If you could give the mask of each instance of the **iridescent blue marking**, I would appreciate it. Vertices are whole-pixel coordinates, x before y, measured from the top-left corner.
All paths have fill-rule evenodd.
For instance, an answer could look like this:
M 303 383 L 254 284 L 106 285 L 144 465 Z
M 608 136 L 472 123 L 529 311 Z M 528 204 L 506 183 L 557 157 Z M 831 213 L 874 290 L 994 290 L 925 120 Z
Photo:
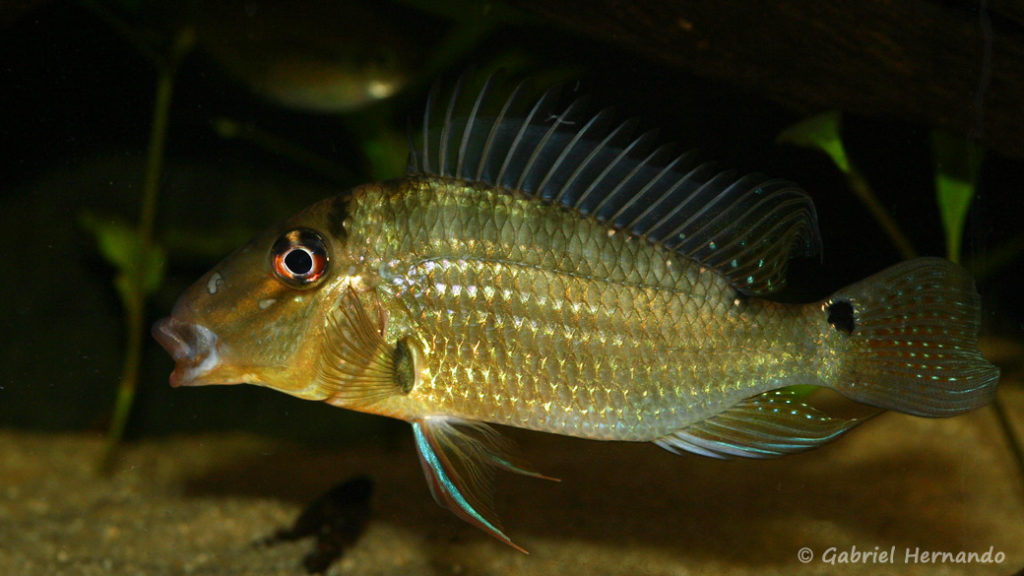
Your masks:
M 433 449 L 422 428 L 422 424 L 414 421 L 412 424 L 416 446 L 424 460 L 433 471 L 442 489 L 450 495 L 458 506 L 471 517 L 489 530 L 507 540 L 503 532 L 478 513 L 466 500 L 459 490 L 449 477 Z

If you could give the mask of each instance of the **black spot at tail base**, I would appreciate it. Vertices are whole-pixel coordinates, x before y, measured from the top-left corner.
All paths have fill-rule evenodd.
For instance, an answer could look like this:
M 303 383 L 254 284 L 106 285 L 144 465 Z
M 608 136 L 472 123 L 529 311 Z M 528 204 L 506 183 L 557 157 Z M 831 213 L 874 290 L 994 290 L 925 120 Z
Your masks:
M 828 321 L 834 328 L 848 334 L 852 334 L 855 328 L 855 323 L 853 306 L 850 302 L 841 300 L 831 302 L 827 307 Z

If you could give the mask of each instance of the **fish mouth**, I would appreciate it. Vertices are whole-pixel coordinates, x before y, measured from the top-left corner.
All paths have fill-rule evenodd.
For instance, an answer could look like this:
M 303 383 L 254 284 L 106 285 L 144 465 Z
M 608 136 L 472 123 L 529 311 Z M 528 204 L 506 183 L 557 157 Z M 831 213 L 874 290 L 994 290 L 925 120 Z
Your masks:
M 171 356 L 175 361 L 175 367 L 170 377 L 170 383 L 172 387 L 214 384 L 203 379 L 215 368 L 219 366 L 221 362 L 218 350 L 218 338 L 215 333 L 202 325 L 184 322 L 170 316 L 155 323 L 152 329 L 152 335 Z

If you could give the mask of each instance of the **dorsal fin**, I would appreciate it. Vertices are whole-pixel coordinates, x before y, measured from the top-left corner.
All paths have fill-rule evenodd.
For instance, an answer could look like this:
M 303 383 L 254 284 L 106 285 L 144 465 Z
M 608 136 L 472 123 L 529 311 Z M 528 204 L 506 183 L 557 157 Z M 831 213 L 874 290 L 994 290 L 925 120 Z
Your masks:
M 460 79 L 446 103 L 438 104 L 435 88 L 427 102 L 421 148 L 410 150 L 409 176 L 429 175 L 481 183 L 519 192 L 575 211 L 679 253 L 722 272 L 738 290 L 748 294 L 767 294 L 784 285 L 786 264 L 791 257 L 816 253 L 820 244 L 814 206 L 808 195 L 790 181 L 719 170 L 670 145 L 657 146 L 652 132 L 635 135 L 635 121 L 616 122 L 609 108 L 590 113 L 582 98 L 560 106 L 559 89 L 546 91 L 538 98 L 530 98 L 525 84 L 519 84 L 506 99 L 498 97 L 497 76 L 491 75 L 474 98 L 463 97 L 464 79 Z

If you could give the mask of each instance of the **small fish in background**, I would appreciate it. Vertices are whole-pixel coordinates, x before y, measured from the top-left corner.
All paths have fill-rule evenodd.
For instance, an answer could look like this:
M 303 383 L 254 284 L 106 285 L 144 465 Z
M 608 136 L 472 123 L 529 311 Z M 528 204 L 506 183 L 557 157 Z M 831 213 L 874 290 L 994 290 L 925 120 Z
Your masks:
M 400 179 L 366 184 L 319 202 L 247 244 L 201 278 L 154 328 L 154 335 L 176 360 L 172 386 L 245 383 L 267 386 L 294 396 L 410 421 L 423 470 L 436 500 L 464 519 L 521 551 L 505 534 L 493 511 L 490 478 L 496 468 L 542 477 L 517 459 L 491 423 L 593 439 L 653 442 L 669 450 L 718 457 L 771 457 L 803 451 L 833 440 L 862 421 L 811 405 L 789 386 L 810 384 L 873 407 L 927 417 L 955 416 L 990 402 L 1000 374 L 978 352 L 979 298 L 969 273 L 948 261 L 928 257 L 904 262 L 807 305 L 780 304 L 766 299 L 783 286 L 788 259 L 820 249 L 815 210 L 810 198 L 790 181 L 716 170 L 669 146 L 656 146 L 650 134 L 632 137 L 633 122 L 616 123 L 608 112 L 587 113 L 578 99 L 564 107 L 553 90 L 533 100 L 521 86 L 504 99 L 491 76 L 473 98 L 464 95 L 461 81 L 446 104 L 429 99 L 421 144 L 410 152 L 409 172 Z
M 422 60 L 423 47 L 408 40 L 416 36 L 403 7 L 361 0 L 345 2 L 343 6 L 321 2 L 281 2 L 277 0 L 232 0 L 200 4 L 195 12 L 194 21 L 198 46 L 232 76 L 254 93 L 285 107 L 311 113 L 342 113 L 358 109 L 393 95 L 408 83 Z

